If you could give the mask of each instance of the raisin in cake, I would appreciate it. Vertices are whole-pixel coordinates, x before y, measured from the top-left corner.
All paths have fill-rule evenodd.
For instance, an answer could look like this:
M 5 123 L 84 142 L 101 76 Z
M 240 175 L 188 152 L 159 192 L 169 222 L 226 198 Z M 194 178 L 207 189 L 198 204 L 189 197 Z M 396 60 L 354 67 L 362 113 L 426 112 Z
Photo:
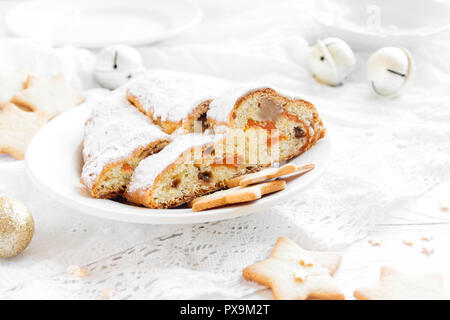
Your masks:
M 157 154 L 148 157 L 139 164 L 134 173 L 125 195 L 128 201 L 152 208 L 168 208 L 178 206 L 195 198 L 226 187 L 225 180 L 247 173 L 259 170 L 259 165 L 247 165 L 242 160 L 243 155 L 236 153 L 227 154 L 223 141 L 224 137 L 219 135 L 187 134 L 175 137 L 173 141 L 167 147 Z
M 181 128 L 186 132 L 202 131 L 202 127 L 198 130 L 194 130 L 194 121 L 203 121 L 212 98 L 230 86 L 230 83 L 220 79 L 193 74 L 171 71 L 151 71 L 153 72 L 142 76 L 134 80 L 129 84 L 127 93 L 129 101 L 141 111 L 149 116 L 153 122 L 163 128 L 166 133 L 171 134 L 176 130 Z
M 83 148 L 83 157 L 85 161 L 82 171 L 81 181 L 88 189 L 93 197 L 100 198 L 111 198 L 122 194 L 128 184 L 134 170 L 141 160 L 152 154 L 157 153 L 169 143 L 172 138 L 151 122 L 150 119 L 141 113 L 127 101 L 125 88 L 121 88 L 96 102 L 92 107 L 91 115 L 85 125 L 85 134 Z

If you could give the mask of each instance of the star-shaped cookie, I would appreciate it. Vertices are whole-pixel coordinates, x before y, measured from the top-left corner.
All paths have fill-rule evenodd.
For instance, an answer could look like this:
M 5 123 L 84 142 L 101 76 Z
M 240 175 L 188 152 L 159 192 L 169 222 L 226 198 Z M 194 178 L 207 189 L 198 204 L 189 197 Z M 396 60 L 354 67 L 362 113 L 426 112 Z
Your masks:
M 27 112 L 10 103 L 0 108 L 0 153 L 7 153 L 17 159 L 24 159 L 25 152 L 30 141 L 37 131 L 47 123 L 48 117 L 44 114 L 37 112 Z
M 26 72 L 22 70 L 17 71 L 9 73 L 0 72 L 0 105 L 5 104 L 10 101 L 13 95 L 23 90 L 26 82 L 27 76 L 28 76 Z
M 85 100 L 84 99 L 83 95 L 75 89 L 71 88 L 62 75 L 57 75 L 49 80 L 42 80 L 32 76 L 29 76 L 25 85 L 26 89 L 18 93 L 13 96 L 11 102 L 21 107 L 29 110 L 47 114 L 49 117 L 53 117 L 76 106 Z
M 441 275 L 435 274 L 420 276 L 407 275 L 391 267 L 386 266 L 381 268 L 380 275 L 380 280 L 377 286 L 361 288 L 354 291 L 354 297 L 360 300 L 433 300 L 450 299 L 446 297 L 443 290 L 443 280 Z
M 332 276 L 338 269 L 342 259 L 342 255 L 338 253 L 324 252 L 316 252 L 304 250 L 288 238 L 280 237 L 277 241 L 268 259 L 247 267 L 243 271 L 243 275 L 246 279 L 254 281 L 271 288 L 275 299 L 284 300 L 325 299 L 334 299 L 338 300 L 345 299 L 344 295 L 338 288 L 335 281 Z

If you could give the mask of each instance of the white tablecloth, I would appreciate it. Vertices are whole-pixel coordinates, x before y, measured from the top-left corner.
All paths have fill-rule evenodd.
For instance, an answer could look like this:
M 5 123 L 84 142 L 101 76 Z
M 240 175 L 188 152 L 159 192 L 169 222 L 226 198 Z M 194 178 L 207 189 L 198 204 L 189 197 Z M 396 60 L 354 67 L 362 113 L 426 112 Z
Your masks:
M 450 181 L 450 63 L 450 46 L 445 38 L 422 48 L 411 48 L 416 64 L 416 73 L 412 82 L 398 98 L 381 99 L 374 96 L 364 78 L 365 64 L 370 52 L 357 52 L 357 69 L 342 87 L 330 87 L 316 83 L 310 76 L 306 65 L 310 42 L 325 35 L 305 13 L 303 5 L 298 1 L 230 1 L 225 4 L 200 1 L 205 10 L 205 18 L 202 24 L 181 35 L 159 44 L 141 49 L 147 67 L 167 68 L 208 74 L 241 81 L 264 81 L 297 93 L 315 104 L 326 122 L 334 149 L 332 164 L 320 180 L 309 190 L 281 205 L 253 215 L 228 221 L 184 226 L 156 226 L 121 223 L 84 215 L 48 198 L 33 186 L 26 175 L 23 162 L 13 161 L 4 156 L 0 157 L 0 194 L 14 197 L 26 203 L 35 217 L 36 229 L 34 239 L 24 253 L 14 258 L 0 261 L 0 298 L 99 298 L 103 289 L 112 288 L 117 292 L 113 299 L 142 298 L 240 298 L 260 290 L 261 286 L 242 280 L 241 268 L 267 256 L 277 237 L 286 235 L 309 249 L 344 249 L 346 245 L 364 237 L 369 229 L 386 215 L 407 211 L 426 192 Z M 75 86 L 89 88 L 94 85 L 91 77 L 92 55 L 84 50 L 68 48 L 54 50 L 41 44 L 15 43 L 0 40 L 0 67 L 26 64 L 30 70 L 42 76 L 62 71 Z M 65 272 L 69 265 L 83 266 L 90 271 L 86 278 L 77 279 Z M 43 57 L 36 62 L 37 53 Z

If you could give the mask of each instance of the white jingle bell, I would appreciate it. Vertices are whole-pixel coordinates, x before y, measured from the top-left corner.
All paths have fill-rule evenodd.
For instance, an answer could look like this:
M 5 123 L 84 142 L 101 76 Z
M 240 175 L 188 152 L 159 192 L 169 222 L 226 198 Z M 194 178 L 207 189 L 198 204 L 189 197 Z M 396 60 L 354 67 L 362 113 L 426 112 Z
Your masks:
M 356 61 L 353 51 L 346 42 L 338 38 L 325 38 L 327 39 L 317 41 L 317 43 L 313 48 L 310 54 L 309 63 L 311 72 L 318 81 L 333 86 L 340 85 L 344 80 L 354 69 Z
M 408 81 L 413 71 L 413 62 L 412 57 L 409 51 L 403 48 L 391 47 L 385 47 L 372 54 L 367 63 L 367 77 L 372 88 L 377 95 L 387 97 L 396 95 L 402 87 L 403 88 Z
M 131 47 L 123 45 L 113 45 L 115 46 L 110 46 L 103 49 L 98 53 L 97 58 L 96 66 L 94 71 L 96 79 L 101 86 L 108 89 L 116 89 L 137 75 L 145 71 L 141 56 L 137 50 Z

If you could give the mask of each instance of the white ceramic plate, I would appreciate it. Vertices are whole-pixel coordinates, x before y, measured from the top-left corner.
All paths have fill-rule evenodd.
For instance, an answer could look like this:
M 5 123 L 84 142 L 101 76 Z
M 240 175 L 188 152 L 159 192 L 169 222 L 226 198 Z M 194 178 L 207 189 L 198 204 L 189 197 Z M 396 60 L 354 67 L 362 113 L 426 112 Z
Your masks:
M 326 29 L 330 36 L 337 36 L 348 42 L 353 48 L 360 49 L 373 48 L 387 46 L 398 46 L 413 47 L 422 45 L 432 39 L 440 33 L 450 29 L 450 2 L 443 0 L 316 0 L 311 2 L 312 6 L 310 10 L 311 15 Z
M 132 45 L 147 44 L 168 38 L 198 23 L 202 17 L 202 10 L 194 1 L 188 0 L 54 0 L 36 0 L 23 3 L 15 7 L 8 12 L 5 19 L 9 32 L 17 36 L 28 37 L 48 40 L 56 46 L 69 45 L 92 48 L 98 48 L 113 44 L 125 44 Z
M 180 224 L 197 223 L 227 219 L 242 216 L 266 209 L 289 197 L 295 197 L 323 173 L 331 156 L 331 148 L 329 138 L 324 139 L 310 150 L 290 162 L 297 164 L 315 163 L 316 168 L 300 177 L 291 178 L 286 189 L 280 192 L 265 196 L 261 199 L 244 205 L 237 205 L 199 212 L 193 212 L 188 208 L 169 209 L 159 210 L 134 206 L 110 200 L 92 198 L 79 181 L 82 165 L 81 149 L 85 122 L 90 114 L 89 106 L 81 106 L 59 116 L 48 123 L 33 139 L 26 152 L 26 162 L 27 170 L 32 181 L 43 191 L 57 200 L 74 209 L 93 215 L 111 219 L 129 222 L 155 224 Z

